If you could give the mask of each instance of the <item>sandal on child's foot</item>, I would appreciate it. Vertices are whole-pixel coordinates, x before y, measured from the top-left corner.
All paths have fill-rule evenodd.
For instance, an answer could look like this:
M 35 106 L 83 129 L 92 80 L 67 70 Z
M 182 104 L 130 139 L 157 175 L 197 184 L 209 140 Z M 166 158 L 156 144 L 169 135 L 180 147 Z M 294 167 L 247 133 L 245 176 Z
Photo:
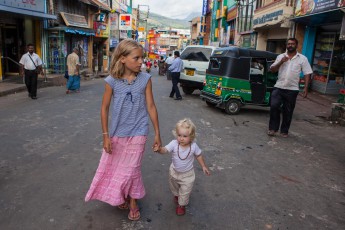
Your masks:
M 134 221 L 136 221 L 140 219 L 140 212 L 138 207 L 137 207 L 133 209 L 131 208 L 130 207 L 130 211 L 128 215 L 128 219 Z
M 185 206 L 182 206 L 178 205 L 176 209 L 176 214 L 179 216 L 185 215 Z

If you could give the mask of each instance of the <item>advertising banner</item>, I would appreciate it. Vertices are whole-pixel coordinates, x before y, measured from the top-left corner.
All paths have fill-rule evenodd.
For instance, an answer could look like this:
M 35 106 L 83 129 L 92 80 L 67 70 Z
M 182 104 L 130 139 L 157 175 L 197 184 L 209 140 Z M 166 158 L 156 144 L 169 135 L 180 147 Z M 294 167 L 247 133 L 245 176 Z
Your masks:
M 132 15 L 130 14 L 120 14 L 119 27 L 120 30 L 132 30 Z
M 96 32 L 95 37 L 102 37 L 106 38 L 109 37 L 109 28 L 107 24 L 106 23 L 98 22 L 94 22 L 94 29 Z
M 334 9 L 345 6 L 345 0 L 297 0 L 296 3 L 295 16 L 302 16 L 310 14 L 318 13 L 331 10 Z

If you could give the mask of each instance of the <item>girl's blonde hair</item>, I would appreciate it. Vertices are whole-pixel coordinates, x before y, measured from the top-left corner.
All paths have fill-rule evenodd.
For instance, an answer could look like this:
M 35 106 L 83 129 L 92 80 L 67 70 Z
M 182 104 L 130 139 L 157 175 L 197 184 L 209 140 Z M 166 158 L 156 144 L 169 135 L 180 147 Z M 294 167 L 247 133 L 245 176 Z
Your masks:
M 196 127 L 192 121 L 188 118 L 184 118 L 184 119 L 178 121 L 176 125 L 174 130 L 172 131 L 174 136 L 177 137 L 177 132 L 179 128 L 183 128 L 189 130 L 189 134 L 192 142 L 195 138 L 196 131 Z
M 121 58 L 126 56 L 130 54 L 133 50 L 138 49 L 143 49 L 143 48 L 140 44 L 135 41 L 131 39 L 126 39 L 122 41 L 121 41 L 116 48 L 112 56 L 112 60 L 110 66 L 110 75 L 114 77 L 115 78 L 122 78 L 125 71 L 125 67 L 124 63 L 121 62 Z

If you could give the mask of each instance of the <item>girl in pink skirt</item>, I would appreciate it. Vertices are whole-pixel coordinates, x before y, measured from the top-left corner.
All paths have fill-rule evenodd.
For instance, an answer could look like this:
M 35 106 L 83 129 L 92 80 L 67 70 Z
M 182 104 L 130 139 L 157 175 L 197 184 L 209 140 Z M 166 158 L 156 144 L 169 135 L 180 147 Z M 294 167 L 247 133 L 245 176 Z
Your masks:
M 140 216 L 137 200 L 143 198 L 145 194 L 145 190 L 142 179 L 141 170 L 141 164 L 147 138 L 149 126 L 149 116 L 155 131 L 154 146 L 161 146 L 161 142 L 157 110 L 153 99 L 151 78 L 150 74 L 139 72 L 143 61 L 143 47 L 133 40 L 127 39 L 120 42 L 113 54 L 110 69 L 110 75 L 104 80 L 106 81 L 101 110 L 101 120 L 103 132 L 103 151 L 98 168 L 91 184 L 90 188 L 85 197 L 85 201 L 96 199 L 108 203 L 121 209 L 129 209 L 128 219 L 133 220 L 138 220 Z M 111 112 L 111 121 L 109 126 L 108 121 L 109 109 Z

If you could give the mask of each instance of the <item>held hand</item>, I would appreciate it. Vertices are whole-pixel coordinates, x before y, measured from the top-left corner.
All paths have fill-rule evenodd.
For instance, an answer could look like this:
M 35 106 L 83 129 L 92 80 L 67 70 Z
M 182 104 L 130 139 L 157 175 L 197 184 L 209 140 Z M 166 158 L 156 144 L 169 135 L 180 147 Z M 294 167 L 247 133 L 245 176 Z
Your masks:
M 153 151 L 155 152 L 159 152 L 160 150 L 160 146 L 156 145 L 153 146 Z
M 103 140 L 103 147 L 106 153 L 112 154 L 111 153 L 112 151 L 111 146 L 111 142 L 109 137 L 104 137 Z
M 204 173 L 204 174 L 209 176 L 210 174 L 210 172 L 208 168 L 206 167 L 208 166 L 204 166 L 202 169 Z
M 159 135 L 155 135 L 154 143 L 152 147 L 156 153 L 158 150 L 155 151 L 155 149 L 159 148 L 158 149 L 161 147 L 161 139 Z

